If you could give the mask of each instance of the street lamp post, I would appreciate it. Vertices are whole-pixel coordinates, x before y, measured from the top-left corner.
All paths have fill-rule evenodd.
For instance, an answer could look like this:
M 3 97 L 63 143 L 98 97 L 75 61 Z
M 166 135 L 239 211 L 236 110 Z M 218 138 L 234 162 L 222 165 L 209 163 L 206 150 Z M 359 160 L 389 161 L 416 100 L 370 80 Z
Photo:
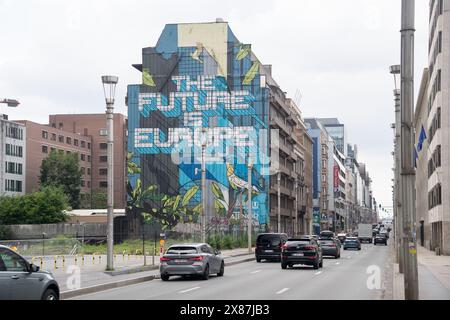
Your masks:
M 201 166 L 201 170 L 202 174 L 201 178 L 202 202 L 201 229 L 201 242 L 204 243 L 206 242 L 206 161 L 205 157 L 207 142 L 207 132 L 206 128 L 203 128 L 202 130 L 201 143 L 202 147 L 201 162 L 202 160 Z
M 107 186 L 108 190 L 107 195 L 107 263 L 106 270 L 114 270 L 113 259 L 114 231 L 113 195 L 113 124 L 113 116 L 115 91 L 118 81 L 118 77 L 114 76 L 102 76 L 102 80 L 106 104 L 107 130 L 108 137 L 107 146 L 108 144 L 107 153 L 108 166 L 107 175 Z
M 416 216 L 414 199 L 415 195 L 415 173 L 413 153 L 414 143 L 413 123 L 414 111 L 414 40 L 415 0 L 402 0 L 401 35 L 401 120 L 402 124 L 401 129 L 401 173 L 402 195 L 403 229 L 401 230 L 404 241 L 405 265 L 404 271 L 405 295 L 405 300 L 418 300 L 419 296 L 418 289 L 417 248 L 417 241 L 415 235 L 415 228 Z
M 17 106 L 21 103 L 20 102 L 14 99 L 0 99 L 0 103 L 6 104 L 9 107 L 19 107 Z
M 251 253 L 252 251 L 252 241 L 251 243 L 252 236 L 251 231 L 252 233 L 252 217 L 253 219 L 252 210 L 252 171 L 253 165 L 251 161 L 249 161 L 248 166 L 248 218 L 248 226 L 247 230 L 248 234 L 248 252 Z
M 278 171 L 277 176 L 277 195 L 278 199 L 277 218 L 277 227 L 278 233 L 281 233 L 281 191 L 280 187 L 281 179 L 281 173 L 282 172 Z

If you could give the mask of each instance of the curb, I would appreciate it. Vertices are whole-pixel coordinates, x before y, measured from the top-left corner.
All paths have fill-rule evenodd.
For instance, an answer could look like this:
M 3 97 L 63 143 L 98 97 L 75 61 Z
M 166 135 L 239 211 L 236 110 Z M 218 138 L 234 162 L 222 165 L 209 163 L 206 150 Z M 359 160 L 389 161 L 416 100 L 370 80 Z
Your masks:
M 393 267 L 393 300 L 405 300 L 404 289 L 404 275 L 399 273 L 399 264 L 395 263 Z
M 123 270 L 113 271 L 104 271 L 104 273 L 109 275 L 112 276 L 122 275 L 127 274 L 131 274 L 135 273 L 148 271 L 157 270 L 159 269 L 159 266 L 155 266 L 152 265 L 148 266 L 144 266 L 127 269 Z
M 160 278 L 159 274 L 155 275 L 152 275 L 130 279 L 114 282 L 105 283 L 105 284 L 96 285 L 80 289 L 73 290 L 61 292 L 60 297 L 61 300 L 69 299 L 75 297 L 98 292 L 104 291 L 110 289 L 118 288 L 131 285 L 149 281 Z M 255 260 L 255 257 L 250 257 L 248 258 L 234 261 L 227 263 L 225 260 L 225 266 L 231 266 Z
M 140 277 L 138 278 L 128 279 L 116 282 L 111 282 L 103 284 L 87 287 L 85 288 L 61 292 L 60 297 L 61 300 L 68 299 L 78 296 L 103 291 L 110 289 L 122 287 L 140 283 L 153 280 L 159 277 L 159 275 L 149 275 L 151 276 Z

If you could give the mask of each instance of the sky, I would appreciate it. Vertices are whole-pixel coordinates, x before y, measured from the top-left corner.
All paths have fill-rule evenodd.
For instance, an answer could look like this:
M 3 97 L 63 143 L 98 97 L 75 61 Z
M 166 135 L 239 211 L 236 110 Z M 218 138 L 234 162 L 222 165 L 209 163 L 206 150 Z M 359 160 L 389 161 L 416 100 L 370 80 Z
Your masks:
M 298 91 L 302 94 L 298 102 L 304 117 L 337 117 L 346 126 L 348 142 L 358 145 L 358 160 L 365 163 L 373 182 L 373 193 L 378 202 L 388 209 L 392 206 L 391 181 L 393 177 L 392 166 L 393 132 L 389 125 L 394 122 L 393 77 L 389 72 L 389 65 L 400 64 L 400 44 L 401 0 L 263 0 L 253 1 L 221 0 L 178 1 L 172 0 L 22 0 L 0 0 L 0 98 L 16 98 L 22 103 L 16 110 L 0 104 L 0 113 L 7 113 L 10 119 L 25 119 L 48 124 L 48 115 L 59 113 L 99 113 L 105 111 L 101 75 L 108 74 L 117 75 L 119 79 L 116 96 L 116 111 L 126 114 L 125 98 L 127 84 L 141 83 L 141 74 L 130 65 L 141 62 L 141 48 L 155 45 L 166 23 L 207 22 L 220 18 L 228 22 L 235 35 L 241 42 L 252 44 L 252 50 L 263 64 L 271 64 L 273 77 L 284 91 L 293 99 Z M 417 96 L 423 69 L 427 67 L 428 25 L 428 0 L 417 0 L 416 4 L 415 63 L 415 91 Z

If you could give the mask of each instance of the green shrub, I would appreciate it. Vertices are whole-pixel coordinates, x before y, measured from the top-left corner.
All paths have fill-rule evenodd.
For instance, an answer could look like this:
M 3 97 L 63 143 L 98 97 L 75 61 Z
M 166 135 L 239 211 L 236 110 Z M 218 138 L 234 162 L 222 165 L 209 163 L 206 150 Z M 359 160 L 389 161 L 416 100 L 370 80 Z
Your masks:
M 0 225 L 0 240 L 9 240 L 11 237 L 11 233 L 10 229 L 6 226 Z

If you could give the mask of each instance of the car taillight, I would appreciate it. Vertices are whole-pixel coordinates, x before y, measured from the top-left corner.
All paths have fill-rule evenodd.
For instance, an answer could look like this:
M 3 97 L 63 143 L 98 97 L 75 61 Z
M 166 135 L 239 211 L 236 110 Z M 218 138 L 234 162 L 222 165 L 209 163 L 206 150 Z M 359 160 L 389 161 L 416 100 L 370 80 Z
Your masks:
M 202 256 L 199 256 L 195 257 L 189 258 L 190 261 L 203 261 L 204 257 Z
M 307 250 L 315 250 L 316 248 L 317 247 L 310 245 L 304 246 L 304 249 Z
M 161 257 L 160 260 L 160 262 L 166 262 L 172 260 L 169 258 L 165 257 Z
M 281 250 L 283 251 L 287 249 L 289 247 L 285 244 L 284 244 L 282 245 L 281 246 Z

